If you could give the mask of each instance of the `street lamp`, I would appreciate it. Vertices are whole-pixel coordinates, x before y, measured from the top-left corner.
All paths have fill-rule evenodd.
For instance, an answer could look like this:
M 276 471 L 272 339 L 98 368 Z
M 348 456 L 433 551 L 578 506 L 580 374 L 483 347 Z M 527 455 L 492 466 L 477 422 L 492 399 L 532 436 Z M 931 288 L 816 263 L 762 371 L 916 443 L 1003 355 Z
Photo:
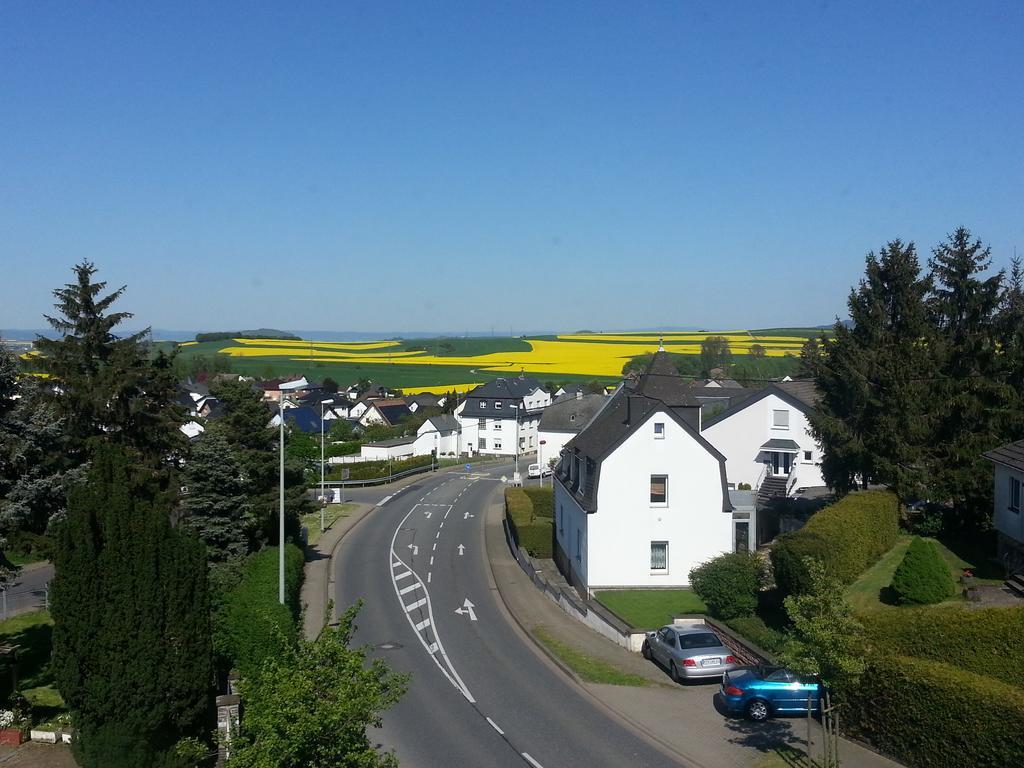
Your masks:
M 279 393 L 279 418 L 280 422 L 279 443 L 280 462 L 279 479 L 279 601 L 283 606 L 285 603 L 285 483 L 284 479 L 285 453 L 284 407 L 285 397 L 284 392 Z
M 321 503 L 321 509 L 320 522 L 321 534 L 325 529 L 325 509 L 326 505 L 325 488 L 325 459 L 324 436 L 325 431 L 324 424 L 325 406 L 334 404 L 334 399 L 330 399 L 321 401 L 321 495 L 320 499 Z
M 517 485 L 521 483 L 521 477 L 519 469 L 519 406 L 517 405 L 510 406 L 514 409 L 516 414 L 515 419 L 515 441 L 514 445 L 515 453 L 515 467 L 513 477 L 513 484 Z

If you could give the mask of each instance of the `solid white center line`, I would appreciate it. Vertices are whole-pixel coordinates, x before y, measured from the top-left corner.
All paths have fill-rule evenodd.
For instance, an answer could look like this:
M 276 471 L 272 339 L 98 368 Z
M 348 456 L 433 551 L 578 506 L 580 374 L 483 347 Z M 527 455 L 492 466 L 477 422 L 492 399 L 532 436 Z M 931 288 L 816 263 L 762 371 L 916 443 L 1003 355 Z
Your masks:
M 504 731 L 489 717 L 486 717 L 486 719 L 491 726 L 501 735 L 504 735 Z
M 543 766 L 539 763 L 527 753 L 523 752 L 522 757 L 528 761 L 535 768 L 543 768 Z
M 424 605 L 428 602 L 426 598 L 421 598 L 421 599 L 411 604 L 404 606 L 406 611 L 407 612 L 411 612 Z
M 399 594 L 403 595 L 413 591 L 421 588 L 421 586 L 418 582 L 411 585 L 400 590 Z

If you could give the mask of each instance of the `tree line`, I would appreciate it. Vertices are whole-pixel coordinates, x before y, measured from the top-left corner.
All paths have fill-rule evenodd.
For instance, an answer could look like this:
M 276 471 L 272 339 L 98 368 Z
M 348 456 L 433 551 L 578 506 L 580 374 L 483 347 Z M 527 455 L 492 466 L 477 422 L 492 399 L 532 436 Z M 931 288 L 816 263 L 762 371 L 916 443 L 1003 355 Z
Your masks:
M 914 243 L 896 239 L 866 256 L 865 275 L 848 296 L 849 321 L 836 320 L 831 337 L 809 340 L 802 351 L 800 375 L 815 379 L 822 400 L 809 421 L 824 453 L 822 469 L 827 483 L 841 494 L 874 483 L 889 485 L 902 500 L 926 499 L 944 507 L 944 524 L 956 528 L 986 528 L 991 514 L 992 492 L 991 470 L 981 454 L 1000 445 L 1024 437 L 1024 280 L 1020 258 L 1013 258 L 1009 271 L 992 271 L 991 249 L 961 226 L 933 249 L 924 270 Z

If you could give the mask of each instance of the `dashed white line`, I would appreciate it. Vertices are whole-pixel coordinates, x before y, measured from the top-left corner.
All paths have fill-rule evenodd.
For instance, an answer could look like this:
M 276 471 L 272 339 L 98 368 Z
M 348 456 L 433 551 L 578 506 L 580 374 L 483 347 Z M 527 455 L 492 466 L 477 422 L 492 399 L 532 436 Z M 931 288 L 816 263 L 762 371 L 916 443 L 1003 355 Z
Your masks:
M 428 602 L 426 597 L 421 599 L 411 604 L 403 606 L 407 613 L 411 612 L 424 605 Z
M 432 566 L 434 562 L 434 558 L 435 557 L 431 556 L 429 565 L 430 564 Z
M 438 539 L 440 535 L 440 529 L 436 532 L 435 539 Z
M 535 768 L 543 768 L 543 766 L 527 753 L 523 752 L 521 756 Z
M 427 583 L 431 583 L 431 579 L 432 573 L 428 571 L 427 578 Z
M 504 735 L 504 731 L 489 717 L 486 717 L 487 722 L 491 725 L 498 734 Z
M 432 551 L 436 551 L 437 545 L 437 543 L 436 540 L 433 546 Z

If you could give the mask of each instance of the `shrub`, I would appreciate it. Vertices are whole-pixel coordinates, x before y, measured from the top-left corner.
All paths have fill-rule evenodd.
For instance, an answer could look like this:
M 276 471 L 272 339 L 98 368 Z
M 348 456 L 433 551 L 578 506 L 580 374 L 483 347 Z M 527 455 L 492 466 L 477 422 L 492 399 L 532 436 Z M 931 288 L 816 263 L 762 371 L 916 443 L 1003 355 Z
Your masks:
M 894 494 L 880 491 L 868 491 L 851 494 L 815 514 L 801 530 L 779 536 L 772 547 L 771 556 L 776 583 L 785 594 L 794 594 L 808 591 L 810 580 L 803 558 L 812 557 L 824 563 L 827 574 L 845 584 L 851 584 L 860 573 L 894 545 L 898 534 L 898 503 Z
M 553 488 L 548 488 L 532 487 L 522 489 L 524 493 L 528 496 L 533 506 L 533 515 L 541 517 L 554 518 L 554 511 Z
M 536 517 L 530 496 L 521 488 L 507 488 L 505 492 L 506 504 L 506 515 L 512 534 L 518 545 L 525 549 L 533 558 L 553 558 L 553 520 L 549 517 Z
M 955 588 L 949 569 L 934 543 L 915 537 L 912 541 L 902 561 L 895 571 L 891 584 L 891 588 L 898 602 L 905 605 L 927 605 L 941 602 L 954 594 Z
M 787 637 L 781 632 L 770 627 L 758 616 L 735 617 L 725 622 L 727 626 L 734 630 L 739 635 L 764 651 L 774 654 L 782 649 Z
M 216 614 L 214 642 L 218 654 L 244 674 L 259 667 L 267 657 L 280 652 L 281 644 L 294 642 L 297 636 L 300 607 L 299 597 L 304 565 L 304 556 L 301 550 L 293 544 L 287 544 L 285 552 L 285 606 L 278 602 L 278 548 L 268 548 L 248 557 L 242 569 L 241 581 L 224 596 Z
M 959 606 L 940 606 L 878 611 L 861 616 L 869 644 L 886 652 L 944 662 L 977 674 L 994 675 L 1006 682 L 1024 688 L 1024 607 L 1010 606 L 965 609 Z
M 1000 680 L 975 674 L 951 665 L 927 660 L 881 654 L 874 658 L 857 686 L 848 693 L 844 714 L 846 724 L 857 735 L 909 766 L 924 768 L 960 768 L 964 766 L 1007 766 L 1024 764 L 1024 692 Z
M 757 596 L 761 566 L 757 555 L 748 552 L 726 553 L 690 570 L 689 577 L 691 588 L 702 598 L 712 616 L 725 620 L 753 615 L 757 605 Z

